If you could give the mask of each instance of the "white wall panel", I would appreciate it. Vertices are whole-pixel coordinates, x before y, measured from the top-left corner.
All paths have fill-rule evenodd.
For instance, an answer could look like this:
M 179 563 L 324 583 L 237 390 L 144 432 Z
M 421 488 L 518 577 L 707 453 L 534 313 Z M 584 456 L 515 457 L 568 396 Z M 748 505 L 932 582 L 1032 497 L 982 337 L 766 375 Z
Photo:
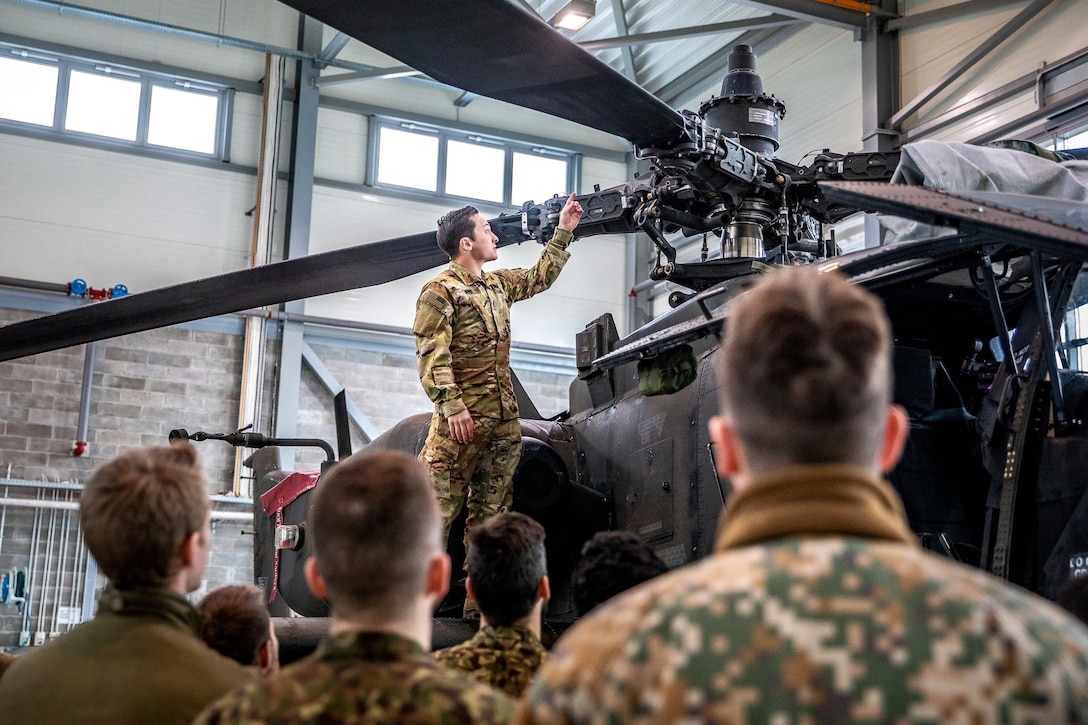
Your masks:
M 1019 77 L 1037 70 L 1085 47 L 1085 22 L 1088 17 L 1088 0 L 1060 0 L 1051 4 L 976 66 L 956 80 L 935 99 L 923 106 L 920 114 L 907 119 L 908 126 L 969 101 Z M 902 103 L 909 102 L 931 86 L 1022 10 L 1022 6 L 1015 5 L 973 14 L 957 21 L 925 26 L 901 33 Z M 978 132 L 968 124 L 964 139 L 992 127 L 999 126 L 1032 109 L 1010 105 L 996 113 L 993 108 L 978 124 Z M 905 14 L 911 15 L 953 4 L 952 0 L 928 1 L 912 0 L 905 3 Z M 939 138 L 952 138 L 948 131 L 941 131 Z
M 134 292 L 230 271 L 246 264 L 251 243 L 251 219 L 244 214 L 255 203 L 255 180 L 247 175 L 70 145 L 0 134 L 0 154 L 5 172 L 0 175 L 0 247 L 3 251 L 5 276 L 63 283 L 80 276 L 96 287 L 124 283 Z
M 264 55 L 250 51 L 141 29 L 17 4 L 5 3 L 0 7 L 0 32 L 38 38 L 46 38 L 51 42 L 119 55 L 145 59 L 200 71 L 255 81 L 264 76 Z M 295 47 L 297 34 L 297 12 L 274 0 L 224 0 L 225 16 L 220 24 L 220 0 L 88 0 L 75 3 L 81 6 L 155 22 L 284 47 Z

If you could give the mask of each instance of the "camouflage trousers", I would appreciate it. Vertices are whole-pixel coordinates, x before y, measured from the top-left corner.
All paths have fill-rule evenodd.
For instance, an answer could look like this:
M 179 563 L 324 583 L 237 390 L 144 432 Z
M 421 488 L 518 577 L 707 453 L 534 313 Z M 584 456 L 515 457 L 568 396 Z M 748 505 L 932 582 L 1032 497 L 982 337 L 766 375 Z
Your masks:
M 473 416 L 475 431 L 474 440 L 467 444 L 458 443 L 451 436 L 446 418 L 436 413 L 432 418 L 427 438 L 419 457 L 429 468 L 435 492 L 444 520 L 444 539 L 447 543 L 452 524 L 466 504 L 465 548 L 467 553 L 469 528 L 497 514 L 510 509 L 513 501 L 512 478 L 521 456 L 522 446 L 519 419 L 503 420 Z

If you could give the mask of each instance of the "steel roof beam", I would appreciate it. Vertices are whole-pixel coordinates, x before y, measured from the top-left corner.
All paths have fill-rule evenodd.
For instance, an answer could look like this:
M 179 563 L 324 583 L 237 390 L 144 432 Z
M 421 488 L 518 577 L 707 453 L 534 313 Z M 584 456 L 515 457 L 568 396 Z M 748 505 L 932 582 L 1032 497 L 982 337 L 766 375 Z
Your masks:
M 954 5 L 889 20 L 886 26 L 888 30 L 911 30 L 921 26 L 958 19 L 974 12 L 981 12 L 994 9 L 1008 5 L 1020 3 L 1024 0 L 966 0 Z
M 612 13 L 614 18 L 617 32 L 622 40 L 630 37 L 629 28 L 622 0 L 611 0 Z M 637 73 L 630 44 L 622 43 L 615 47 L 619 47 L 626 77 L 633 82 L 638 83 Z
M 619 37 L 585 41 L 578 44 L 585 49 L 592 51 L 624 46 L 646 44 L 683 38 L 737 31 L 741 32 L 797 24 L 804 21 L 792 17 L 775 14 L 753 18 L 661 31 L 629 35 Z
M 816 0 L 763 0 L 759 1 L 749 0 L 733 0 L 738 4 L 784 14 L 803 21 L 829 25 L 846 29 L 863 29 L 866 24 L 866 13 L 841 7 Z
M 1046 7 L 1055 0 L 1035 0 L 1009 21 L 933 84 L 905 105 L 888 120 L 888 125 L 894 128 L 900 127 L 904 119 L 912 115 L 924 105 L 1013 35 L 1021 30 L 1031 21 L 1037 18 Z

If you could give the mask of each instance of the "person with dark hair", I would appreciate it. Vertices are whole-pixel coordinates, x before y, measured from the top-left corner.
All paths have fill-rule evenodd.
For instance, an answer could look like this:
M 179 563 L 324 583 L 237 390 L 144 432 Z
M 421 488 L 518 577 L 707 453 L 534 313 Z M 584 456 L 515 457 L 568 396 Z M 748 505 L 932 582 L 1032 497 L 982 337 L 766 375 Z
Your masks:
M 597 608 L 559 639 L 531 686 L 516 721 L 535 723 L 642 722 L 815 723 L 1088 722 L 1088 629 L 1054 604 L 983 572 L 925 551 L 909 528 L 900 499 L 881 477 L 895 465 L 907 437 L 906 413 L 892 404 L 891 329 L 878 298 L 837 273 L 804 266 L 769 273 L 730 307 L 717 362 L 721 414 L 709 423 L 717 469 L 734 487 L 720 522 L 715 552 L 705 559 L 663 575 Z
M 254 666 L 262 673 L 273 672 L 278 669 L 278 642 L 265 601 L 264 592 L 254 585 L 231 585 L 217 588 L 204 596 L 196 607 L 201 619 L 198 634 L 213 650 L 246 666 Z
M 211 542 L 209 494 L 195 451 L 187 442 L 168 447 L 141 448 L 128 451 L 98 468 L 83 487 L 79 516 L 87 547 L 110 583 L 101 595 L 96 617 L 40 647 L 22 654 L 0 680 L 0 723 L 188 723 L 211 701 L 252 678 L 254 673 L 208 648 L 196 635 L 199 615 L 184 596 L 200 587 Z
M 201 714 L 196 723 L 280 722 L 365 723 L 499 723 L 508 720 L 513 704 L 505 695 L 437 664 L 429 654 L 433 611 L 449 587 L 450 561 L 441 543 L 441 520 L 426 468 L 412 456 L 395 450 L 358 453 L 326 471 L 315 489 L 307 527 L 313 555 L 303 565 L 307 583 L 314 595 L 326 599 L 332 608 L 328 635 L 311 655 L 220 699 Z
M 486 218 L 470 205 L 451 212 L 438 221 L 437 245 L 451 258 L 450 267 L 424 286 L 417 300 L 414 327 L 420 382 L 435 408 L 420 458 L 429 467 L 444 521 L 445 539 L 462 508 L 467 506 L 465 545 L 467 551 L 467 530 L 494 515 L 509 509 L 512 503 L 512 481 L 522 450 L 518 408 L 510 368 L 510 305 L 550 288 L 571 254 L 567 250 L 583 211 L 572 193 L 560 212 L 556 231 L 530 269 L 484 271 L 483 265 L 498 258 L 497 239 Z M 475 605 L 468 599 L 465 613 L 471 616 Z
M 435 652 L 435 658 L 442 664 L 465 672 L 475 679 L 519 698 L 547 654 L 540 640 L 542 610 L 550 595 L 544 543 L 545 533 L 541 524 L 518 512 L 504 512 L 474 527 L 469 533 L 467 592 L 478 602 L 481 613 L 480 629 L 469 641 Z
M 668 568 L 652 549 L 640 536 L 628 531 L 604 531 L 596 534 L 582 547 L 580 559 L 573 572 L 572 591 L 574 603 L 579 615 L 584 615 L 605 601 L 635 586 L 666 572 Z

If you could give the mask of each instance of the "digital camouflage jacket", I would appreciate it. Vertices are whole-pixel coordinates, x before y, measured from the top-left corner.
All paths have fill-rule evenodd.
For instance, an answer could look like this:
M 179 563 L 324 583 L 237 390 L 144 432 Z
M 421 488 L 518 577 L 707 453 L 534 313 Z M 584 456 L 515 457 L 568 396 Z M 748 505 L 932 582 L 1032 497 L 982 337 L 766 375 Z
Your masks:
M 417 725 L 506 723 L 512 711 L 512 702 L 505 695 L 437 664 L 416 642 L 393 634 L 350 632 L 329 637 L 311 655 L 217 701 L 196 720 L 197 724 L 320 723 L 327 725 L 338 723 L 412 723 Z
M 752 482 L 729 499 L 715 554 L 691 566 L 665 574 L 599 607 L 560 638 L 530 688 L 515 721 L 538 723 L 1029 723 L 1088 723 L 1088 628 L 1051 603 L 978 570 L 927 552 L 907 538 L 899 500 L 888 484 L 845 466 L 800 466 Z
M 435 652 L 435 659 L 443 665 L 462 671 L 474 679 L 496 688 L 514 697 L 520 697 L 547 654 L 539 638 L 532 632 L 524 628 L 512 627 L 487 626 L 480 629 L 470 640 Z
M 467 409 L 477 416 L 509 420 L 519 416 L 510 371 L 510 329 L 509 306 L 550 288 L 571 254 L 565 250 L 573 237 L 570 232 L 558 228 L 534 266 L 528 269 L 485 271 L 482 277 L 476 277 L 456 262 L 424 286 L 417 301 L 413 331 L 415 335 L 419 376 L 425 391 L 436 407 L 436 412 L 446 418 Z

